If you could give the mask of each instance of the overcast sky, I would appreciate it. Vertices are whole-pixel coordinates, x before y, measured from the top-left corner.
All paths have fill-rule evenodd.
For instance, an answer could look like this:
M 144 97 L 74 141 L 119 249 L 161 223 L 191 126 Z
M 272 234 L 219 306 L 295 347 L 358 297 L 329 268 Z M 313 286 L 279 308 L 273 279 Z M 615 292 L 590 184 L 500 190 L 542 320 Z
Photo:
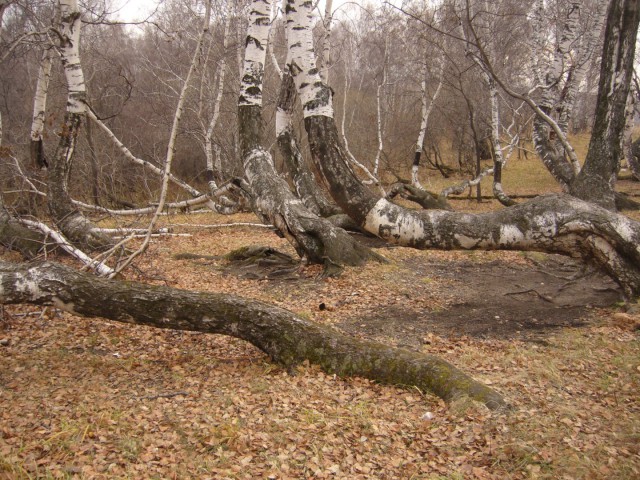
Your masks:
M 159 0 L 114 0 L 113 4 L 115 8 L 119 9 L 116 15 L 123 21 L 130 21 L 143 19 L 147 17 L 150 12 L 152 12 L 159 2 Z M 346 3 L 360 3 L 356 0 L 333 0 L 333 7 L 334 11 L 342 5 Z M 324 11 L 324 0 L 320 0 L 320 8 Z M 373 0 L 373 2 L 380 1 L 382 0 Z

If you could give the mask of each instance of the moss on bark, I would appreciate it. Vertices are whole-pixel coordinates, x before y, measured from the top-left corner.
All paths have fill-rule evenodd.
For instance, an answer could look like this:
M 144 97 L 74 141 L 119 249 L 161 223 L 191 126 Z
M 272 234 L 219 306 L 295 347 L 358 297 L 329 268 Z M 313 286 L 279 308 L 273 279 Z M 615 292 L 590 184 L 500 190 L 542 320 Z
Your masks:
M 42 305 L 55 305 L 76 314 L 91 317 L 101 317 L 123 322 L 172 329 L 224 334 L 248 341 L 269 355 L 276 362 L 289 370 L 306 360 L 322 367 L 325 371 L 343 376 L 360 376 L 384 383 L 415 387 L 435 394 L 448 401 L 466 395 L 494 409 L 505 407 L 506 403 L 498 393 L 473 379 L 449 363 L 437 357 L 392 347 L 375 342 L 356 339 L 343 334 L 332 328 L 303 319 L 286 310 L 267 304 L 230 295 L 194 292 L 133 282 L 124 282 L 98 278 L 52 262 L 24 265 L 0 262 L 0 303 L 28 303 Z

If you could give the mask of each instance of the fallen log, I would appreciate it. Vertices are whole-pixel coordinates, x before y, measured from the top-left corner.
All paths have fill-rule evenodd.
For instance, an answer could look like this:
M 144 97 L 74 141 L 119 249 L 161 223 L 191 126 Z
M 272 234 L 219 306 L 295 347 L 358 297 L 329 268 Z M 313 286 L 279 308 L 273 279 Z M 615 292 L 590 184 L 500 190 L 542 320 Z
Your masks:
M 172 329 L 229 335 L 249 342 L 270 356 L 272 360 L 290 371 L 305 360 L 317 365 L 327 372 L 343 376 L 359 376 L 383 383 L 416 387 L 422 391 L 428 391 L 448 401 L 467 396 L 494 409 L 507 407 L 505 401 L 498 393 L 473 379 L 449 363 L 437 357 L 348 336 L 332 328 L 301 318 L 286 310 L 264 303 L 227 294 L 196 292 L 132 282 L 124 282 L 96 277 L 53 262 L 18 264 L 0 261 L 0 303 L 50 305 L 84 317 L 100 317 L 122 322 Z

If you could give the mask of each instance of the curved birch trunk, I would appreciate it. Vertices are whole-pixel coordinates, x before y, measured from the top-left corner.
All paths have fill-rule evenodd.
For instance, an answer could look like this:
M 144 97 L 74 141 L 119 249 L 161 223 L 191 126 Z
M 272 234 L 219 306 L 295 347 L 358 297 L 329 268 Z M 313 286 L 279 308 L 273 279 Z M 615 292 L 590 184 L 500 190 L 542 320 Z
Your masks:
M 571 185 L 571 194 L 612 210 L 616 210 L 616 197 L 614 188 L 620 161 L 622 155 L 621 146 L 625 123 L 625 112 L 632 74 L 638 28 L 640 20 L 640 0 L 612 0 L 608 9 L 603 53 L 601 62 L 600 79 L 594 125 L 584 166 Z
M 276 120 L 276 135 L 279 148 L 294 186 L 297 195 L 302 201 L 306 208 L 314 214 L 324 218 L 341 213 L 340 209 L 329 201 L 306 162 L 300 151 L 299 146 L 292 123 L 293 110 L 297 99 L 295 84 L 287 66 L 282 76 L 280 90 L 277 103 Z
M 272 48 L 273 42 L 273 35 L 276 30 L 272 27 L 269 33 L 269 47 L 272 62 L 281 80 L 281 84 L 276 107 L 276 136 L 279 148 L 297 195 L 302 201 L 306 208 L 316 215 L 325 218 L 341 214 L 341 210 L 329 201 L 299 149 L 299 143 L 293 127 L 292 119 L 295 103 L 297 99 L 295 84 L 287 66 L 290 62 L 288 57 L 285 63 L 284 73 L 280 68 Z
M 568 64 L 568 55 L 578 33 L 578 27 L 580 15 L 580 2 L 573 0 L 568 7 L 566 18 L 563 25 L 562 34 L 556 49 L 551 63 L 544 77 L 544 88 L 540 102 L 539 107 L 545 115 L 550 116 L 553 109 L 559 101 L 559 85 L 565 72 L 564 66 Z M 564 191 L 569 191 L 569 186 L 578 172 L 580 167 L 576 160 L 569 161 L 565 155 L 565 149 L 557 140 L 553 138 L 552 131 L 547 121 L 537 114 L 533 122 L 533 140 L 535 148 L 547 169 L 562 187 Z M 544 21 L 543 16 L 539 14 L 535 17 L 537 22 Z M 543 30 L 538 24 L 536 31 L 538 35 L 542 34 Z
M 256 213 L 266 219 L 277 228 L 296 250 L 303 260 L 328 265 L 359 265 L 376 256 L 372 251 L 357 242 L 346 232 L 333 226 L 330 222 L 313 214 L 292 194 L 286 181 L 276 174 L 271 156 L 261 145 L 261 133 L 263 126 L 261 115 L 262 107 L 262 82 L 270 22 L 270 0 L 255 0 L 252 4 L 246 42 L 244 68 L 238 106 L 240 143 L 246 176 L 255 198 Z
M 305 123 L 314 160 L 331 188 L 331 193 L 335 200 L 352 219 L 366 230 L 388 241 L 413 248 L 535 250 L 582 257 L 586 261 L 592 261 L 602 268 L 621 285 L 628 298 L 640 294 L 640 224 L 627 218 L 572 197 L 557 195 L 543 196 L 526 203 L 495 212 L 476 215 L 441 211 L 416 211 L 400 207 L 366 189 L 347 166 L 334 121 L 330 93 L 317 74 L 311 42 L 312 13 L 309 4 L 303 0 L 289 0 L 288 8 L 289 44 L 293 62 L 297 67 L 295 79 L 305 114 Z
M 147 285 L 135 282 L 122 282 L 95 277 L 52 262 L 16 265 L 0 261 L 0 302 L 4 304 L 29 303 L 39 305 L 52 305 L 77 315 L 104 318 L 126 323 L 146 325 L 160 328 L 223 334 L 248 341 L 267 354 L 276 363 L 290 370 L 305 361 L 318 365 L 327 372 L 343 376 L 359 376 L 388 384 L 410 386 L 433 393 L 448 401 L 465 395 L 494 409 L 506 407 L 505 401 L 499 394 L 468 376 L 452 365 L 435 356 L 423 354 L 347 336 L 332 328 L 303 319 L 286 310 L 260 302 L 226 294 L 192 292 L 161 286 Z
M 86 91 L 83 72 L 81 67 L 79 50 L 81 18 L 77 0 L 60 0 L 60 53 L 68 90 L 67 101 L 67 109 L 60 136 L 57 152 L 49 172 L 48 185 L 48 206 L 56 225 L 72 243 L 93 250 L 104 248 L 112 244 L 110 237 L 94 230 L 96 226 L 79 212 L 68 195 L 68 181 L 80 126 L 86 111 Z

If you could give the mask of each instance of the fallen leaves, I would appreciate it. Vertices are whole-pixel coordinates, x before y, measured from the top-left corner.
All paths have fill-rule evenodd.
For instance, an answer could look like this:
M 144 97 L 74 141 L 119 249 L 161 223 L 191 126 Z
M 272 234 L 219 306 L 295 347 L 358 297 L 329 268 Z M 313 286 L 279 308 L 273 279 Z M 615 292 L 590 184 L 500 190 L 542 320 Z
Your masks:
M 128 478 L 269 479 L 472 478 L 484 479 L 639 478 L 638 426 L 640 422 L 640 347 L 636 331 L 626 328 L 628 318 L 598 310 L 602 323 L 580 329 L 560 331 L 543 343 L 426 334 L 416 338 L 414 347 L 443 356 L 505 394 L 516 408 L 510 414 L 496 413 L 463 398 L 449 405 L 420 391 L 378 385 L 363 379 L 342 380 L 305 364 L 295 372 L 284 372 L 248 343 L 220 336 L 158 330 L 79 318 L 50 309 L 46 312 L 20 307 L 5 307 L 6 315 L 0 323 L 0 338 L 9 340 L 0 346 L 0 478 Z M 246 228 L 193 234 L 191 238 L 162 239 L 152 245 L 150 254 L 139 261 L 141 281 L 169 283 L 185 288 L 236 293 L 282 305 L 317 321 L 333 324 L 384 303 L 419 308 L 447 308 L 447 287 L 434 278 L 416 285 L 409 277 L 412 257 L 435 254 L 394 248 L 384 253 L 397 263 L 348 270 L 339 278 L 319 279 L 317 267 L 304 268 L 296 283 L 249 281 L 222 274 L 214 262 L 185 264 L 170 257 L 174 251 L 191 251 L 216 256 L 246 244 L 265 244 L 289 252 L 288 244 L 271 233 Z M 458 255 L 440 251 L 438 258 L 442 263 Z M 379 334 L 390 341 L 398 341 L 388 328 Z

